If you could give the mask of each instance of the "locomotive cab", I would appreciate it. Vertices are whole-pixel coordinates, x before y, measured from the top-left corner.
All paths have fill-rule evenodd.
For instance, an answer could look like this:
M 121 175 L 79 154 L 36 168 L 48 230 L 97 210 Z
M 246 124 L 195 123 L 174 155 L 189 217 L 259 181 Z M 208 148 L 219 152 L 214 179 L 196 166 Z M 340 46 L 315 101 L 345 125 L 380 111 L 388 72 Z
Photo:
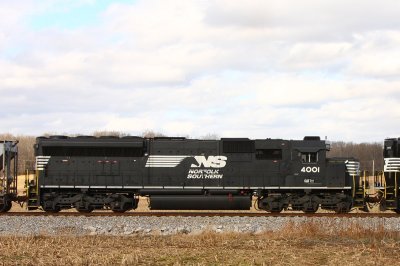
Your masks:
M 388 138 L 390 139 L 385 139 L 383 152 L 384 162 L 384 199 L 381 203 L 381 209 L 384 210 L 388 209 L 400 213 L 400 193 L 399 189 L 400 181 L 399 183 L 400 169 L 400 138 Z
M 351 174 L 350 169 L 354 166 L 359 167 L 359 164 L 348 158 L 343 158 L 329 159 L 325 157 L 330 147 L 325 141 L 321 141 L 319 137 L 306 137 L 300 141 L 288 141 L 289 153 L 280 164 L 284 166 L 281 172 L 283 182 L 277 187 L 267 187 L 260 192 L 257 200 L 259 208 L 272 212 L 279 212 L 287 208 L 294 210 L 299 210 L 312 213 L 317 211 L 320 206 L 325 209 L 334 210 L 337 212 L 348 212 L 353 205 L 352 192 L 353 184 L 349 175 L 359 175 L 357 167 Z

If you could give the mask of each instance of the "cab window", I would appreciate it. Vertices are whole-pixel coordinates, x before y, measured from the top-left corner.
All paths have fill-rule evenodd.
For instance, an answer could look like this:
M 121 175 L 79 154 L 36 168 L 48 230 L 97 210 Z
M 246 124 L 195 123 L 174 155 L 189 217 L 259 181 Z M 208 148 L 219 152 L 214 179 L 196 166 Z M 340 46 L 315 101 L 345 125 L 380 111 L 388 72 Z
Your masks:
M 282 160 L 282 149 L 256 149 L 256 159 L 259 160 Z
M 300 154 L 302 163 L 316 163 L 318 160 L 318 153 L 316 152 L 303 152 Z

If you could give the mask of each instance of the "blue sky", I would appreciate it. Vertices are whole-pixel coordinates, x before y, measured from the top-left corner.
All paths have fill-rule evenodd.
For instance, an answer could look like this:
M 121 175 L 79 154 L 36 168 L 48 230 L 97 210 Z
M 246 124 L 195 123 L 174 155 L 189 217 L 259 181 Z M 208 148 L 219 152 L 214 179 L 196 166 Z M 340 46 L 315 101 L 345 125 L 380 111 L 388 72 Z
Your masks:
M 101 23 L 101 14 L 112 4 L 134 4 L 135 0 L 96 0 L 80 3 L 78 1 L 74 2 L 66 1 L 58 1 L 41 12 L 32 15 L 28 20 L 28 26 L 35 30 L 41 30 L 54 27 L 55 28 L 71 30 L 84 27 L 95 26 L 99 23 Z
M 323 2 L 315 0 L 289 1 L 256 0 L 249 2 L 230 0 L 169 0 L 100 1 L 90 0 L 34 0 L 18 1 L 4 0 L 0 12 L 0 91 L 5 112 L 0 113 L 0 133 L 29 134 L 40 135 L 47 132 L 62 134 L 88 134 L 100 130 L 111 130 L 137 135 L 146 130 L 154 130 L 168 135 L 198 137 L 212 133 L 224 137 L 277 138 L 301 139 L 305 135 L 328 136 L 330 140 L 361 141 L 381 141 L 385 138 L 400 136 L 400 22 L 400 2 L 389 0 L 384 6 L 372 0 L 357 0 L 350 4 L 345 0 Z

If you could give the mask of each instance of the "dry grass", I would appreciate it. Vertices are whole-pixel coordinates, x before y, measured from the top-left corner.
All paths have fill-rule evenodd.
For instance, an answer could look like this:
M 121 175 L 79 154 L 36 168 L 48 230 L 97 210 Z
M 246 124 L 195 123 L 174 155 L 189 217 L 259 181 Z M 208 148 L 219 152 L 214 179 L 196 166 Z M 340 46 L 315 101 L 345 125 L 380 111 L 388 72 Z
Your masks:
M 247 234 L 220 234 L 208 232 L 198 235 L 150 236 L 130 236 L 124 237 L 94 236 L 74 237 L 70 236 L 0 237 L 0 262 L 5 264 L 32 265 L 52 264 L 61 265 L 113 265 L 117 264 L 128 265 L 184 265 L 207 265 L 211 264 L 236 265 L 336 265 L 345 263 L 349 265 L 368 265 L 385 264 L 392 265 L 397 264 L 400 258 L 400 237 L 398 233 L 386 232 L 384 230 L 370 231 L 355 226 L 347 231 L 336 232 L 332 234 L 321 231 L 316 224 L 310 223 L 299 228 L 289 225 L 283 230 L 279 232 L 269 232 L 257 235 Z

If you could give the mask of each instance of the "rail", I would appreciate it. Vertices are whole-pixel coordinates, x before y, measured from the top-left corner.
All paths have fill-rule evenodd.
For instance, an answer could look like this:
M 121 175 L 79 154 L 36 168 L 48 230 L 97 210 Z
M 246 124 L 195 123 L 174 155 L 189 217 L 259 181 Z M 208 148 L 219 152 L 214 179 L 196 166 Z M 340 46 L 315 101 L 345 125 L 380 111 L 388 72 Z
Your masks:
M 134 212 L 118 213 L 103 211 L 96 211 L 91 213 L 67 212 L 52 213 L 44 212 L 13 212 L 1 213 L 0 216 L 71 216 L 79 217 L 80 216 L 101 217 L 123 216 L 142 217 L 146 217 L 150 216 L 157 217 L 169 216 L 176 217 L 311 217 L 330 217 L 334 218 L 337 217 L 360 218 L 374 217 L 391 218 L 400 218 L 400 215 L 395 213 L 316 213 L 312 214 L 308 213 L 284 212 L 285 213 L 247 212 Z

